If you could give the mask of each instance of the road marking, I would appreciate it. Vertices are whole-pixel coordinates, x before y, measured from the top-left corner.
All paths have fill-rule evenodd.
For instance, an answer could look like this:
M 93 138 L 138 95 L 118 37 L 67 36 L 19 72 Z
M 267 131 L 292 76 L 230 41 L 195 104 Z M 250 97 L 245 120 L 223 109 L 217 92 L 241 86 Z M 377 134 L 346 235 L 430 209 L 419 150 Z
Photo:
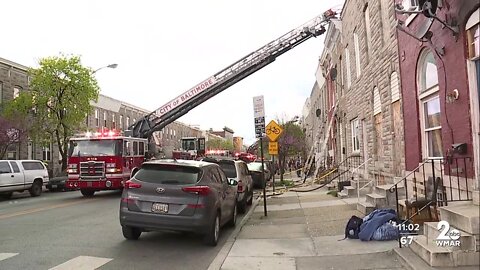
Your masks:
M 19 254 L 20 253 L 0 253 L 0 261 L 13 257 Z
M 72 269 L 81 270 L 92 270 L 96 269 L 112 260 L 111 258 L 104 258 L 88 256 L 79 256 L 77 257 L 50 269 L 48 270 L 68 270 Z
M 31 209 L 13 213 L 0 215 L 0 219 L 3 219 L 13 217 L 30 214 L 38 212 L 60 208 L 78 204 L 90 202 L 98 200 L 99 199 L 89 199 L 87 200 L 83 200 L 72 202 L 60 204 L 44 207 Z

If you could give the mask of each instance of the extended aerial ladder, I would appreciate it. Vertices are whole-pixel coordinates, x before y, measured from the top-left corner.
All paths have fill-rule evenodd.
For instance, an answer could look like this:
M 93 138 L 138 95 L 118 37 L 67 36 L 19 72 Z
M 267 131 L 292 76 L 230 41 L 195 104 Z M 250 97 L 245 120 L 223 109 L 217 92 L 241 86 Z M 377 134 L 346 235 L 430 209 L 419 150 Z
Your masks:
M 246 56 L 175 98 L 156 110 L 146 115 L 133 124 L 125 134 L 134 137 L 151 138 L 153 133 L 162 129 L 194 108 L 238 82 L 273 62 L 276 58 L 285 53 L 312 37 L 318 36 L 326 32 L 325 26 L 333 19 L 336 18 L 337 13 L 329 9 L 321 15 L 316 17 L 303 25 L 274 40 Z

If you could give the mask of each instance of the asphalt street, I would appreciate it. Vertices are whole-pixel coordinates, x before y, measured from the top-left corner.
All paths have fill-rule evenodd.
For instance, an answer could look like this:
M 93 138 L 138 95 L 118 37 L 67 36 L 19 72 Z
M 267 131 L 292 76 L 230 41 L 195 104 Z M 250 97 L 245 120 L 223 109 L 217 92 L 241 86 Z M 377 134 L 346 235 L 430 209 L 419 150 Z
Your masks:
M 15 194 L 10 200 L 0 200 L 0 270 L 19 269 L 41 270 L 52 269 L 122 269 L 206 269 L 215 257 L 232 232 L 233 228 L 222 228 L 219 243 L 216 247 L 210 247 L 203 244 L 201 235 L 160 232 L 153 232 L 143 233 L 138 241 L 128 241 L 123 238 L 118 218 L 120 192 L 106 191 L 96 193 L 93 198 L 83 198 L 79 191 L 46 193 L 33 199 L 26 191 L 22 194 Z M 243 219 L 244 215 L 238 215 L 237 225 Z

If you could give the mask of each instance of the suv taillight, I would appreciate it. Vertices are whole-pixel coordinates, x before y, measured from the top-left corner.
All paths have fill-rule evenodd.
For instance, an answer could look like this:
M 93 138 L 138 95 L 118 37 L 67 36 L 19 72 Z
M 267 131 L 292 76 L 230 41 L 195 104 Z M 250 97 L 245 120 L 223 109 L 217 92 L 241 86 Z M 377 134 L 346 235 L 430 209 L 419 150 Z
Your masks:
M 241 180 L 239 180 L 238 183 L 237 188 L 237 192 L 242 193 L 240 192 L 244 192 L 244 188 L 243 184 Z
M 127 189 L 132 189 L 141 188 L 141 184 L 133 182 L 130 180 L 129 180 L 125 182 L 124 188 Z
M 196 194 L 204 196 L 208 195 L 210 192 L 210 188 L 207 186 L 191 186 L 187 187 L 183 187 L 182 189 L 184 192 Z

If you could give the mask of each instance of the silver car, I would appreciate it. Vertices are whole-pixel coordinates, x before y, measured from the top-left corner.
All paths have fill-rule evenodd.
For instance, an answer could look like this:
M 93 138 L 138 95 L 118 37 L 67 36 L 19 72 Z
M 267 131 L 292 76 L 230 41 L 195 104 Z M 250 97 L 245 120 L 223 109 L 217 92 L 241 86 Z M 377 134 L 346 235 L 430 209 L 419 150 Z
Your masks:
M 125 239 L 134 240 L 139 238 L 142 232 L 163 230 L 191 232 L 204 234 L 204 243 L 215 246 L 218 241 L 220 227 L 226 224 L 235 226 L 237 214 L 237 181 L 226 177 L 224 173 L 217 164 L 199 161 L 187 160 L 156 160 L 143 163 L 140 169 L 133 178 L 126 182 L 122 195 L 120 206 L 120 222 Z
M 237 201 L 238 209 L 240 213 L 245 213 L 247 205 L 251 205 L 253 198 L 253 182 L 251 174 L 245 162 L 240 160 L 230 160 L 222 159 L 217 162 L 226 175 L 228 179 L 234 179 L 238 182 L 237 189 L 238 194 Z

